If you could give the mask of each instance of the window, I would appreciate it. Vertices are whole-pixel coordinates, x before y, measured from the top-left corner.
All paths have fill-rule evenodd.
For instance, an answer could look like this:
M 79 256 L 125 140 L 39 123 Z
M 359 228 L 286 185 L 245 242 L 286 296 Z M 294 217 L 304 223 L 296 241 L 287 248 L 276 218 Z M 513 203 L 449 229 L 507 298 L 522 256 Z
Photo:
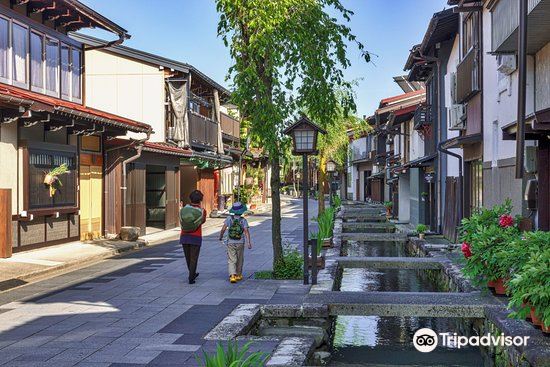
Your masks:
M 43 40 L 43 36 L 35 32 L 31 32 L 30 56 L 31 64 L 31 89 L 35 90 L 42 91 L 44 87 L 44 63 L 43 57 L 44 53 Z
M 473 213 L 477 210 L 481 209 L 483 205 L 483 165 L 481 160 L 477 160 L 469 163 L 469 173 L 470 203 L 470 213 Z
M 70 50 L 69 46 L 63 44 L 61 48 L 61 93 L 63 98 L 68 99 L 70 98 L 70 79 L 71 81 L 70 74 Z
M 9 20 L 0 17 L 0 80 L 6 81 L 10 79 L 9 72 Z
M 59 54 L 59 42 L 56 40 L 47 37 L 46 42 L 46 70 L 45 74 L 46 80 L 46 92 L 51 95 L 58 96 L 59 94 L 59 67 L 60 63 Z
M 81 59 L 81 54 L 79 50 L 72 48 L 72 61 L 71 65 L 72 65 L 71 69 L 72 73 L 72 99 L 78 101 L 82 100 L 81 99 Z
M 22 86 L 28 87 L 27 68 L 28 29 L 27 28 L 16 23 L 12 23 L 12 42 L 13 64 L 13 78 L 14 84 Z
M 470 50 L 478 45 L 478 33 L 479 13 L 475 12 L 464 18 L 462 25 L 462 57 L 464 57 Z
M 29 178 L 29 209 L 76 206 L 76 181 L 77 177 L 76 164 L 76 153 L 66 152 L 55 152 L 43 150 L 29 150 L 29 168 L 28 172 Z M 59 177 L 63 185 L 58 189 L 53 197 L 50 197 L 49 188 L 44 182 L 44 173 L 54 168 L 59 166 L 64 163 L 67 165 L 70 171 Z

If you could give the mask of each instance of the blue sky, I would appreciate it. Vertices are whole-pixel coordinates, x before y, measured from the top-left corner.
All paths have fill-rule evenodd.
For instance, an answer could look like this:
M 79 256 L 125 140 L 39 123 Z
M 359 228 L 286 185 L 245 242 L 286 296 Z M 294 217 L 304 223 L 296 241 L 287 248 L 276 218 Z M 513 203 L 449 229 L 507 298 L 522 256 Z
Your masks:
M 231 85 L 225 79 L 231 61 L 227 50 L 217 35 L 217 27 L 218 15 L 215 8 L 214 0 L 84 0 L 82 1 L 128 30 L 132 37 L 124 45 L 192 64 L 223 85 Z M 366 64 L 355 49 L 350 47 L 348 55 L 353 65 L 345 72 L 348 79 L 362 79 L 356 89 L 358 110 L 357 115 L 371 115 L 376 108 L 380 99 L 401 93 L 399 87 L 393 82 L 392 77 L 403 74 L 403 66 L 412 45 L 420 42 L 426 30 L 428 23 L 434 12 L 442 10 L 446 5 L 446 0 L 342 0 L 345 6 L 355 12 L 351 25 L 352 30 L 371 53 L 375 54 L 372 63 Z

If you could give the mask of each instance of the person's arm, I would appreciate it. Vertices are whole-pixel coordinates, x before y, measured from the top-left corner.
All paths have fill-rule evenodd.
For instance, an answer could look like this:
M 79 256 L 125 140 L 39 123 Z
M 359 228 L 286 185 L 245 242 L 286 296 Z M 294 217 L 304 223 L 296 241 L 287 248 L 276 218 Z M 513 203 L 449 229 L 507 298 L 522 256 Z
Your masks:
M 227 225 L 224 223 L 221 229 L 220 236 L 219 235 L 219 240 L 221 241 L 223 240 L 223 236 L 227 228 Z
M 203 214 L 202 223 L 200 224 L 204 224 L 205 223 L 207 218 L 207 214 L 206 209 L 203 208 L 202 211 L 203 209 Z

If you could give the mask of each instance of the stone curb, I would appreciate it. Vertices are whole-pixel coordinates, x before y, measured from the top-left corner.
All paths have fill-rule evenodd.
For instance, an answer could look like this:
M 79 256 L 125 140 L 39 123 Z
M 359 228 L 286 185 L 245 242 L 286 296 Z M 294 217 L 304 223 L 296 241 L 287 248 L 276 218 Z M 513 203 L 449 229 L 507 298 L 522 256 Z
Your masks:
M 260 318 L 260 304 L 240 304 L 227 316 L 210 331 L 204 338 L 206 340 L 232 340 L 248 332 Z
M 151 246 L 148 242 L 142 239 L 139 239 L 134 242 L 129 242 L 125 245 L 116 248 L 101 254 L 96 255 L 64 263 L 44 269 L 35 270 L 25 274 L 0 282 L 0 292 L 6 291 L 40 280 L 88 266 L 103 260 L 117 256 L 132 251 L 137 251 L 146 247 Z
M 268 360 L 265 367 L 301 366 L 304 366 L 311 357 L 315 342 L 314 340 L 310 338 L 289 337 L 282 340 L 279 344 L 269 360 Z

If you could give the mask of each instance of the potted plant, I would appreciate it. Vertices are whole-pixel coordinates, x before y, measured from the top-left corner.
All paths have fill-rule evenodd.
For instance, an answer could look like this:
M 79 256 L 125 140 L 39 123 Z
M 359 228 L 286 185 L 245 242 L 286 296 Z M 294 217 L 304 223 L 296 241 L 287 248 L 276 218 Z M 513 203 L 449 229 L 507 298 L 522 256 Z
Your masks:
M 389 219 L 392 215 L 393 202 L 391 201 L 385 201 L 383 204 L 386 210 L 386 215 Z
M 324 269 L 325 267 L 325 257 L 323 253 L 323 249 L 321 237 L 321 233 L 319 232 L 312 232 L 309 236 L 310 241 L 311 240 L 315 240 L 317 255 L 316 265 L 317 263 L 317 269 Z M 311 268 L 313 262 L 311 256 L 309 256 L 308 259 L 308 268 Z
M 503 260 L 510 256 L 510 244 L 520 238 L 520 232 L 514 220 L 510 215 L 511 209 L 511 203 L 508 199 L 504 204 L 490 209 L 483 209 L 475 213 L 469 218 L 463 220 L 460 230 L 460 239 L 462 243 L 462 251 L 467 261 L 463 269 L 463 273 L 475 282 L 487 282 L 488 287 L 494 287 L 497 294 L 502 295 L 507 293 L 505 285 L 510 276 L 510 266 Z
M 427 225 L 423 224 L 418 224 L 416 227 L 416 232 L 418 233 L 420 240 L 424 240 L 425 236 L 425 232 L 426 233 L 428 229 Z
M 547 246 L 550 242 L 550 232 L 533 232 L 527 234 L 524 243 L 527 250 L 531 255 L 525 253 L 527 260 L 516 259 L 522 264 L 514 273 L 508 284 L 510 289 L 511 295 L 509 303 L 509 308 L 516 310 L 510 316 L 523 319 L 530 317 L 532 322 L 536 327 L 540 327 L 544 333 L 550 333 L 550 247 Z

